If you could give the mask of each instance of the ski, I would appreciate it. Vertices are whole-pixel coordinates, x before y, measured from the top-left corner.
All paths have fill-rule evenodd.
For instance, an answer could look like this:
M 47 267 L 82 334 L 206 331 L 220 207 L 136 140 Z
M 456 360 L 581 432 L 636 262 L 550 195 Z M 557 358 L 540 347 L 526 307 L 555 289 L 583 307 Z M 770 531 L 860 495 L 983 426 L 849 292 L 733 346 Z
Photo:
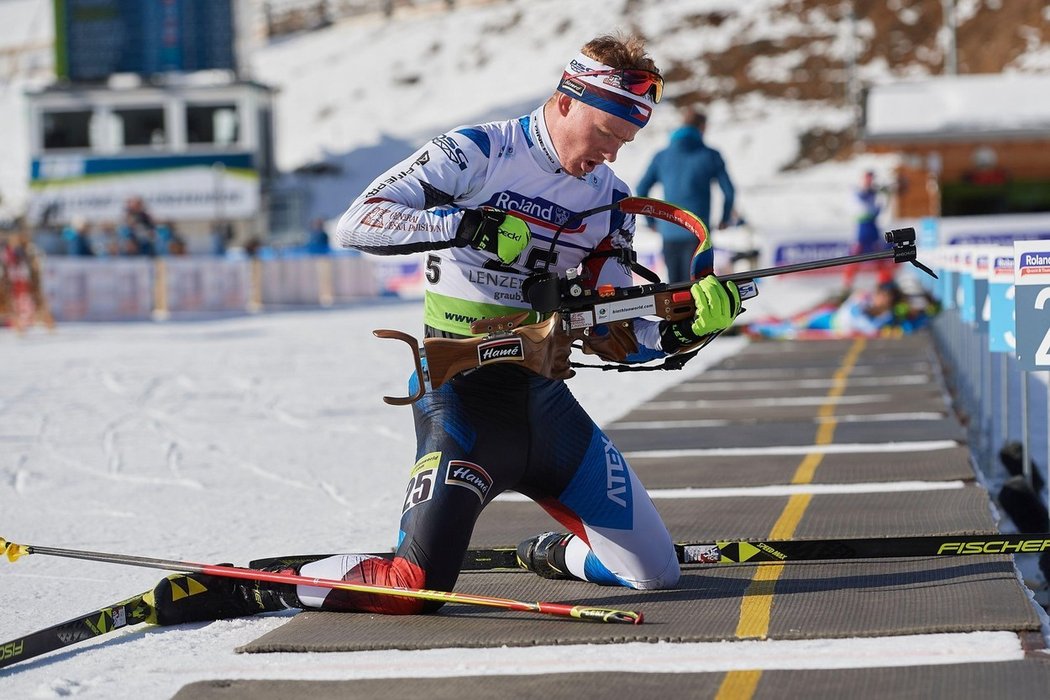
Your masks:
M 0 645 L 0 669 L 86 640 L 102 636 L 119 629 L 143 623 L 153 623 L 155 619 L 153 607 L 143 598 L 149 591 L 69 620 L 25 635 Z
M 1050 550 L 1050 533 L 1018 534 L 998 534 L 907 536 L 872 538 L 774 540 L 722 540 L 710 542 L 684 542 L 674 544 L 679 562 L 684 565 L 726 564 L 854 559 L 1041 553 Z M 516 548 L 473 548 L 466 552 L 461 571 L 520 570 L 516 556 Z M 275 564 L 295 567 L 333 555 L 298 555 L 255 560 L 250 563 L 251 568 L 267 568 Z M 372 554 L 386 559 L 394 556 L 390 551 Z
M 1034 553 L 1050 550 L 1050 533 L 1026 534 L 992 534 L 910 536 L 877 538 L 747 541 L 719 541 L 711 543 L 681 543 L 675 545 L 681 564 L 721 564 L 856 559 L 952 556 Z
M 378 595 L 484 607 L 555 616 L 602 623 L 641 624 L 645 617 L 640 612 L 543 601 L 525 601 L 493 596 L 366 583 L 358 583 L 342 580 L 309 577 L 282 571 L 266 571 L 223 564 L 215 565 L 168 559 L 27 544 L 14 543 L 0 537 L 0 549 L 12 563 L 28 555 L 52 556 L 189 573 L 197 573 L 228 578 L 319 587 Z

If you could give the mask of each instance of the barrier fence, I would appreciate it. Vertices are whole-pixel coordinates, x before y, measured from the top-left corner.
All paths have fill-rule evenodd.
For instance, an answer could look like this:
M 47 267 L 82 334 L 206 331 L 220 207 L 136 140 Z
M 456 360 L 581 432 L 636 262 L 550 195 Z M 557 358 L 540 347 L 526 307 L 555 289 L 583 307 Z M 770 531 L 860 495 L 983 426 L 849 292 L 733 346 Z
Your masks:
M 198 257 L 133 258 L 129 259 L 49 258 L 43 266 L 43 289 L 57 321 L 162 320 L 179 316 L 254 313 L 266 308 L 315 306 L 327 307 L 404 291 L 415 282 L 412 271 L 407 279 L 395 265 L 375 262 L 363 256 L 308 256 L 266 259 L 233 259 Z
M 932 325 L 935 343 L 946 369 L 946 380 L 967 431 L 974 459 L 990 488 L 998 490 L 997 500 L 1020 531 L 1050 531 L 1046 507 L 1050 494 L 1046 489 L 1050 447 L 1048 420 L 1050 401 L 1050 232 L 977 236 L 947 240 L 939 232 L 937 219 L 920 222 L 919 249 L 921 258 L 937 272 L 939 279 L 920 277 L 922 286 L 941 303 L 942 310 Z M 1041 567 L 1047 575 L 1050 558 Z

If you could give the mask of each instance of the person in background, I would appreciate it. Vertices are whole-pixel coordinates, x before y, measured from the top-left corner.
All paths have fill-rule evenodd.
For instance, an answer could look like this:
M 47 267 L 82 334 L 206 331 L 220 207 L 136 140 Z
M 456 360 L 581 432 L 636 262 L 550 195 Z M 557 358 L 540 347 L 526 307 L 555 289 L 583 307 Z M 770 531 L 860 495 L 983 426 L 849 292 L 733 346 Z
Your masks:
M 156 234 L 156 254 L 160 256 L 179 256 L 186 254 L 186 244 L 184 239 L 179 233 L 173 221 L 167 221 L 157 225 L 155 230 Z
M 35 322 L 39 322 L 52 330 L 55 325 L 43 288 L 42 271 L 37 250 L 30 241 L 29 235 L 24 233 L 15 233 L 9 235 L 0 248 L 0 265 L 3 273 L 0 277 L 0 286 L 4 287 L 0 295 L 0 313 L 6 315 L 8 324 L 12 326 L 20 333 Z
M 770 338 L 827 337 L 872 337 L 904 335 L 923 327 L 940 309 L 928 294 L 923 293 L 910 300 L 895 281 L 891 279 L 880 283 L 872 291 L 854 290 L 830 302 L 786 320 L 769 320 L 750 324 L 743 329 L 749 336 Z
M 229 245 L 233 242 L 234 236 L 233 226 L 227 222 L 213 222 L 211 229 L 211 234 L 212 254 L 221 257 L 226 255 Z
M 855 239 L 851 253 L 856 254 L 879 252 L 888 248 L 882 236 L 878 220 L 883 210 L 885 189 L 877 186 L 874 171 L 866 170 L 862 176 L 860 185 L 854 192 L 854 207 L 856 211 L 856 230 Z M 861 268 L 860 263 L 844 267 L 844 282 L 846 289 L 852 288 L 857 274 Z M 889 270 L 892 266 L 892 262 L 876 266 L 879 271 L 879 284 L 885 283 L 892 274 Z
M 710 230 L 711 219 L 711 189 L 716 181 L 723 194 L 723 205 L 718 228 L 723 229 L 731 224 L 735 197 L 735 190 L 722 155 L 704 143 L 706 116 L 691 107 L 685 107 L 680 112 L 682 123 L 670 136 L 670 143 L 653 157 L 637 186 L 637 195 L 645 198 L 657 183 L 663 187 L 663 199 L 696 214 Z M 675 224 L 662 220 L 654 222 L 663 242 L 663 255 L 667 269 L 667 281 L 674 283 L 692 280 L 697 270 L 705 267 L 706 261 L 694 260 L 697 249 L 697 237 Z
M 329 237 L 325 229 L 325 222 L 322 218 L 317 218 L 312 221 L 308 234 L 306 246 L 306 253 L 313 255 L 325 255 L 330 253 Z
M 112 222 L 107 221 L 99 225 L 98 234 L 98 246 L 97 255 L 101 257 L 116 257 L 121 255 L 120 243 L 121 244 L 118 232 L 118 227 Z
M 141 197 L 129 197 L 125 204 L 123 225 L 119 227 L 118 232 L 120 238 L 122 255 L 139 255 L 154 257 L 158 254 L 157 245 L 156 224 L 147 209 Z
M 73 216 L 69 226 L 63 228 L 62 237 L 66 244 L 66 254 L 72 256 L 85 257 L 94 255 L 92 247 L 90 243 L 90 226 L 86 219 L 82 216 Z
M 456 128 L 440 135 L 377 178 L 345 211 L 333 236 L 339 245 L 378 255 L 428 254 L 423 320 L 426 336 L 453 340 L 473 337 L 472 321 L 515 316 L 530 324 L 542 320 L 519 292 L 528 275 L 556 257 L 557 270 L 575 269 L 589 286 L 633 286 L 630 260 L 636 217 L 610 209 L 581 218 L 551 249 L 551 236 L 577 213 L 612 204 L 630 195 L 630 187 L 608 166 L 647 122 L 662 95 L 663 80 L 640 38 L 603 36 L 588 42 L 565 66 L 551 96 L 531 113 L 507 120 Z M 581 580 L 636 589 L 664 589 L 676 586 L 681 572 L 671 537 L 647 492 L 623 456 L 573 396 L 564 380 L 570 376 L 568 343 L 553 346 L 548 369 L 534 372 L 519 362 L 494 362 L 461 372 L 412 404 L 418 445 L 392 560 L 365 554 L 332 555 L 296 567 L 302 576 L 444 591 L 453 590 L 479 514 L 500 493 L 510 488 L 533 499 L 565 529 L 522 540 L 516 551 L 521 566 L 545 578 Z M 180 598 L 164 580 L 153 592 L 159 620 L 171 623 L 240 615 L 291 607 L 413 615 L 439 609 L 439 602 L 294 586 L 192 576 L 208 594 Z M 732 323 L 741 307 L 737 287 L 708 275 L 691 286 L 695 316 L 675 322 L 641 318 L 592 331 L 588 347 L 605 359 L 639 362 L 698 350 Z

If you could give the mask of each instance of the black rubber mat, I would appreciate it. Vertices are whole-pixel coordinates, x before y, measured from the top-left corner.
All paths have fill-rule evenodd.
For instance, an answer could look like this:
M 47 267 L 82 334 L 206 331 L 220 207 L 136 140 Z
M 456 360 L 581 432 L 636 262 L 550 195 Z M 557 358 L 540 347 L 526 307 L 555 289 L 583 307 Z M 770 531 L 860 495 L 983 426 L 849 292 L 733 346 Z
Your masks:
M 833 387 L 832 379 L 799 381 L 786 377 L 780 380 L 748 381 L 744 376 L 737 381 L 710 382 L 694 381 L 667 389 L 656 397 L 654 401 L 675 400 L 758 400 L 805 396 L 826 396 Z M 929 375 L 916 375 L 915 383 L 902 384 L 893 382 L 882 376 L 847 378 L 841 388 L 843 396 L 889 392 L 907 398 L 942 397 L 946 391 Z
M 660 458 L 634 457 L 628 461 L 648 489 L 673 488 L 718 488 L 788 484 L 802 461 L 801 455 L 665 457 Z M 824 455 L 813 475 L 812 482 L 821 484 L 870 482 L 972 480 L 974 476 L 967 447 L 960 446 L 930 451 L 902 452 L 878 452 Z
M 839 368 L 846 356 L 849 348 L 843 348 L 841 352 L 817 354 L 805 352 L 779 353 L 744 352 L 724 360 L 718 364 L 718 368 L 738 370 L 760 369 L 775 365 L 780 371 L 817 367 L 827 367 L 833 370 Z M 856 361 L 855 366 L 866 367 L 883 374 L 892 375 L 899 371 L 898 364 L 902 359 L 915 360 L 914 355 L 907 353 L 868 354 L 864 353 Z
M 625 453 L 656 448 L 665 450 L 712 448 L 793 446 L 814 444 L 818 426 L 811 422 L 783 422 L 737 423 L 730 426 L 655 429 L 617 428 L 614 424 L 606 431 L 620 451 Z M 835 425 L 834 442 L 843 444 L 905 442 L 939 440 L 965 441 L 965 431 L 955 418 L 946 418 L 941 420 L 903 421 L 844 422 Z
M 493 697 L 526 700 L 548 700 L 555 698 L 650 698 L 713 697 L 725 679 L 725 673 L 591 673 L 551 673 L 547 674 L 327 681 L 280 681 L 238 680 L 204 681 L 185 686 L 172 700 L 286 700 L 290 698 L 308 698 L 312 700 L 373 700 L 380 697 L 446 700 Z M 827 670 L 774 670 L 762 672 L 752 698 L 756 700 L 780 700 L 784 698 L 806 698 L 810 700 L 875 697 L 917 700 L 939 697 L 957 700 L 982 700 L 1005 696 L 1015 700 L 1045 700 L 1050 682 L 1050 663 L 1032 659 L 1012 662 L 955 665 Z
M 473 606 L 447 605 L 436 614 L 409 618 L 366 614 L 306 612 L 240 649 L 247 652 L 300 651 L 340 651 L 574 644 L 735 640 L 741 604 L 758 565 L 717 565 L 684 571 L 676 590 L 638 591 L 571 581 L 548 581 L 526 572 L 463 574 L 455 588 L 464 593 L 636 610 L 646 617 L 641 625 L 589 623 L 563 618 L 491 610 Z M 790 639 L 832 638 L 996 629 L 1022 631 L 1039 630 L 1040 621 L 1017 583 L 1012 563 L 1007 556 L 806 563 L 787 565 L 776 584 L 769 627 L 769 638 Z
M 995 526 L 990 513 L 987 491 L 972 486 L 960 489 L 874 493 L 813 495 L 796 532 L 796 537 L 869 537 L 932 534 L 958 534 L 995 532 Z M 788 502 L 787 496 L 694 499 L 655 499 L 655 504 L 675 541 L 709 541 L 717 539 L 766 538 Z M 522 540 L 544 531 L 563 528 L 533 502 L 494 502 L 483 511 L 473 534 L 472 547 L 515 546 Z
M 672 397 L 658 398 L 634 409 L 619 419 L 617 423 L 639 421 L 718 420 L 744 424 L 760 422 L 767 424 L 772 421 L 794 421 L 817 418 L 827 401 L 824 397 L 796 397 L 794 401 L 766 402 L 745 401 L 739 402 L 697 401 L 693 400 L 681 401 Z M 934 412 L 945 414 L 948 405 L 943 397 L 930 396 L 910 399 L 904 405 L 891 391 L 875 391 L 868 393 L 845 397 L 835 402 L 830 416 L 859 416 L 907 412 Z M 654 441 L 653 447 L 660 446 Z
M 765 366 L 752 366 L 744 368 L 725 367 L 724 361 L 705 370 L 700 375 L 689 380 L 689 383 L 706 382 L 773 380 L 826 379 L 834 376 L 840 367 L 843 354 L 837 363 L 828 362 L 807 367 L 780 368 L 773 359 Z M 935 376 L 939 371 L 937 366 L 929 361 L 909 357 L 901 359 L 892 372 L 887 372 L 884 366 L 854 366 L 850 372 L 849 377 L 884 377 L 893 374 L 909 375 L 919 373 Z

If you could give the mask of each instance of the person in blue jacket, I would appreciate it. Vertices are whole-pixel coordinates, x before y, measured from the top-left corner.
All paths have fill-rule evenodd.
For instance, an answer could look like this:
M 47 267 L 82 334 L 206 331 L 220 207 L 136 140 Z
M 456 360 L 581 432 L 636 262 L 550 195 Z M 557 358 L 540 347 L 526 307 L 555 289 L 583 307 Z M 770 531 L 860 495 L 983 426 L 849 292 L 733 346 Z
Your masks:
M 655 184 L 660 183 L 663 189 L 663 199 L 696 214 L 710 230 L 712 182 L 717 182 L 724 196 L 722 215 L 717 228 L 725 228 L 730 224 L 735 198 L 735 191 L 721 154 L 704 143 L 703 134 L 706 124 L 706 116 L 686 106 L 681 111 L 683 125 L 671 133 L 669 145 L 654 156 L 636 189 L 638 196 L 646 197 Z M 663 251 L 669 283 L 692 280 L 694 269 L 703 264 L 693 259 L 698 243 L 695 236 L 682 228 L 669 222 L 649 220 L 650 227 L 654 224 L 663 239 Z

